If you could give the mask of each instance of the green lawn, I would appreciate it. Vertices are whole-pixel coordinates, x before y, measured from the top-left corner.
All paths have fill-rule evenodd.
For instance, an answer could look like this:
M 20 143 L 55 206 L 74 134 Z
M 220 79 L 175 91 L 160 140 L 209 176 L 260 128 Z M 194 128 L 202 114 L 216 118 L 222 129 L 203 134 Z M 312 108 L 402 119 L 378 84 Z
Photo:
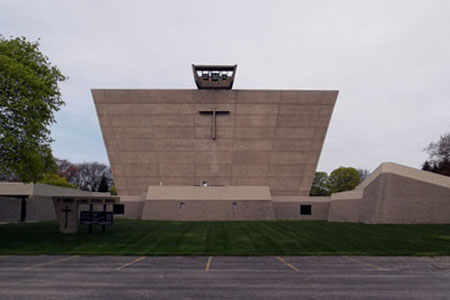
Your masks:
M 114 226 L 107 228 L 107 232 L 102 234 L 99 227 L 94 227 L 94 234 L 87 234 L 87 226 L 81 226 L 80 232 L 75 235 L 59 234 L 56 222 L 45 222 L 22 224 L 8 224 L 0 225 L 0 254 L 63 254 L 112 255 L 450 255 L 450 225 L 372 225 L 348 223 L 330 223 L 321 221 L 213 222 L 186 222 L 117 220 Z

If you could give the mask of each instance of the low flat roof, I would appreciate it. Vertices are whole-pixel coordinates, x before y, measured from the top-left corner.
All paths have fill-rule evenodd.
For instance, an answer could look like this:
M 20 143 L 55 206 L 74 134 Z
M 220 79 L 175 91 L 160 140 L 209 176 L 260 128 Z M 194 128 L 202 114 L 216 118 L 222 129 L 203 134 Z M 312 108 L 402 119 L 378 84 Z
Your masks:
M 268 186 L 233 186 L 215 187 L 209 186 L 205 187 L 199 186 L 149 186 L 146 198 L 146 200 L 213 200 L 211 201 L 220 200 L 236 200 L 246 201 L 253 200 L 271 200 L 270 190 Z
M 54 200 L 61 201 L 65 203 L 69 203 L 90 204 L 114 204 L 119 202 L 120 200 L 121 199 L 117 196 L 107 196 L 93 195 L 89 196 L 88 195 L 84 196 L 56 196 L 52 197 Z
M 112 196 L 108 193 L 104 193 L 84 191 L 76 189 L 36 183 L 25 184 L 20 182 L 0 182 L 0 196 L 33 196 L 31 195 L 54 197 L 56 196 L 63 197 L 67 196 L 72 197 L 109 197 Z

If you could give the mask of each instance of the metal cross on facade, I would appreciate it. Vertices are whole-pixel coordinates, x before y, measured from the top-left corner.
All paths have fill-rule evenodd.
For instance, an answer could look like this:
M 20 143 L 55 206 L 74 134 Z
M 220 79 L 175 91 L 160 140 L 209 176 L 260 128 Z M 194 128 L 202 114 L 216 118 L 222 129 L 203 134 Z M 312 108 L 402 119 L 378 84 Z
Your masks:
M 216 115 L 224 114 L 228 114 L 230 113 L 229 111 L 221 110 L 217 110 L 215 106 L 214 106 L 212 110 L 202 110 L 198 112 L 201 114 L 205 114 L 212 115 L 212 126 L 211 135 L 213 140 L 217 139 L 216 138 Z
M 65 213 L 65 223 L 64 228 L 67 229 L 68 221 L 68 213 L 72 211 L 72 210 L 69 209 L 68 206 L 67 204 L 64 209 L 61 211 Z

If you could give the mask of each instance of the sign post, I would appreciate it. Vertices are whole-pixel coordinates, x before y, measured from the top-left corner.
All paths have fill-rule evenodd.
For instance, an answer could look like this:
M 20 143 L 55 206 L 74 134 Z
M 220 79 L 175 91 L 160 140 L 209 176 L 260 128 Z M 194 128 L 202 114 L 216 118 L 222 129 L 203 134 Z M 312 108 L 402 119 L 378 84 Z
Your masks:
M 108 205 L 113 206 L 119 204 L 119 197 L 106 195 L 105 196 L 99 195 L 93 195 L 91 196 L 79 196 L 75 197 L 71 196 L 61 196 L 53 197 L 53 201 L 55 208 L 55 212 L 58 220 L 60 232 L 63 233 L 77 233 L 78 229 L 78 225 L 89 225 L 88 233 L 92 233 L 93 225 L 102 225 L 102 232 L 106 232 L 106 225 L 113 225 L 113 211 L 107 211 Z M 79 214 L 79 205 L 89 205 L 89 211 L 83 211 Z M 94 205 L 102 205 L 102 211 L 94 211 Z
M 66 206 L 65 204 L 65 208 L 62 210 L 65 214 L 64 222 L 65 224 L 64 223 L 64 228 L 67 229 L 68 221 L 68 213 L 72 211 L 72 210 L 69 209 L 67 204 Z

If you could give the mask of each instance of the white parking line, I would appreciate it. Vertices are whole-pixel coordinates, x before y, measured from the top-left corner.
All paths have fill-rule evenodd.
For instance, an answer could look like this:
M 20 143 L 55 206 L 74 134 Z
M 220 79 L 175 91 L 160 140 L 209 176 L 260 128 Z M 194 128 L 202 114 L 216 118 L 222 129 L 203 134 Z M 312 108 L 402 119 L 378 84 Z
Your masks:
M 434 261 L 430 258 L 428 257 L 416 257 L 420 260 L 428 263 L 430 263 Z
M 383 268 L 379 266 L 369 263 L 353 258 L 352 257 L 344 256 L 345 258 L 354 262 L 368 266 L 376 270 L 381 271 L 389 271 L 389 269 Z
M 56 264 L 60 262 L 68 261 L 76 258 L 80 256 L 78 255 L 74 255 L 76 256 L 71 256 L 59 259 L 44 263 L 37 264 L 30 267 L 27 269 L 35 269 L 40 267 L 52 265 Z
M 209 256 L 208 260 L 205 267 L 205 271 L 207 272 L 209 271 L 212 259 L 212 256 Z
M 119 267 L 114 270 L 121 270 L 131 265 L 141 261 L 145 259 L 146 257 L 147 256 L 143 256 L 138 258 L 137 258 L 127 263 L 126 263 Z
M 299 270 L 296 267 L 291 264 L 287 262 L 282 258 L 278 256 L 275 257 L 285 265 L 293 270 L 297 272 Z

